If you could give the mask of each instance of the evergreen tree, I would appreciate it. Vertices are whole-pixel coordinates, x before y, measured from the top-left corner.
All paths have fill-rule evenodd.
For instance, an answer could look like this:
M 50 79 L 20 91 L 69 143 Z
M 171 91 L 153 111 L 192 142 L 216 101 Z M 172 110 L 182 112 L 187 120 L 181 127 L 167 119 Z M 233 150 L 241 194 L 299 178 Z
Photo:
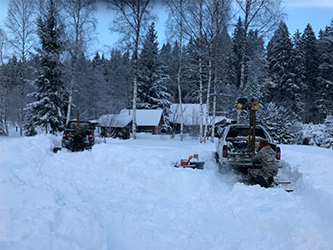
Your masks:
M 107 84 L 106 74 L 107 66 L 105 65 L 106 61 L 103 57 L 102 59 L 97 51 L 96 54 L 89 65 L 87 70 L 92 73 L 87 75 L 88 78 L 87 87 L 90 91 L 87 94 L 89 97 L 87 108 L 88 116 L 89 118 L 96 119 L 104 114 L 110 113 L 109 106 L 107 101 L 111 99 L 107 94 L 106 88 Z
M 184 95 L 183 103 L 200 103 L 200 71 L 199 62 L 201 56 L 201 68 L 202 90 L 201 96 L 203 97 L 207 95 L 208 68 L 207 70 L 208 62 L 208 44 L 207 37 L 203 36 L 201 39 L 199 38 L 195 40 L 194 39 L 190 39 L 186 47 L 184 59 L 184 69 L 182 94 Z
M 168 109 L 170 104 L 168 99 L 170 96 L 165 85 L 165 81 L 169 78 L 163 71 L 164 66 L 159 58 L 157 37 L 155 29 L 155 25 L 156 24 L 152 23 L 149 28 L 145 38 L 139 60 L 138 77 L 138 94 L 137 105 L 138 109 L 155 109 L 160 108 L 164 110 Z
M 278 141 L 278 143 L 290 144 L 294 143 L 295 137 L 290 131 L 290 127 L 294 124 L 294 120 L 291 113 L 287 109 L 283 107 L 279 107 L 271 102 L 262 106 L 258 109 L 257 114 L 257 119 L 268 131 L 274 140 Z
M 73 97 L 73 108 L 76 109 L 76 113 L 80 113 L 80 119 L 85 120 L 96 119 L 99 117 L 98 113 L 100 108 L 99 105 L 100 105 L 99 96 L 102 96 L 103 92 L 99 91 L 98 87 L 101 82 L 102 78 L 101 76 L 97 74 L 92 65 L 91 61 L 86 59 L 86 57 L 82 51 L 76 56 L 76 70 L 81 73 L 77 75 L 76 80 L 76 86 L 78 91 L 74 92 Z
M 124 103 L 124 107 L 125 107 L 128 109 L 130 109 L 133 104 L 132 105 L 133 95 L 133 80 L 131 68 L 131 63 L 129 50 L 122 54 L 122 73 L 124 78 L 126 82 L 126 103 Z
M 294 98 L 294 102 L 291 108 L 295 114 L 297 121 L 301 121 L 302 117 L 304 117 L 305 107 L 305 98 L 304 94 L 303 94 L 305 90 L 304 73 L 304 67 L 303 62 L 302 60 L 303 56 L 301 48 L 301 33 L 297 30 L 292 39 L 293 44 L 292 57 L 292 75 L 293 87 L 292 94 Z
M 333 115 L 333 19 L 328 27 L 327 25 L 325 31 L 320 31 L 320 34 L 318 42 L 318 49 L 320 57 L 319 74 L 318 83 L 321 90 L 322 98 L 321 106 L 318 107 L 321 112 L 325 115 L 329 114 Z
M 39 63 L 36 74 L 37 74 L 37 79 L 32 83 L 36 90 L 36 91 L 31 94 L 36 100 L 28 105 L 28 109 L 34 117 L 34 121 L 26 125 L 26 128 L 37 125 L 45 128 L 46 132 L 50 128 L 53 134 L 64 129 L 65 117 L 65 100 L 66 94 L 63 81 L 61 79 L 61 70 L 60 55 L 62 50 L 61 35 L 62 27 L 59 26 L 57 20 L 57 12 L 54 1 L 50 0 L 47 8 L 47 12 L 43 17 L 39 17 L 37 21 L 38 27 L 37 33 L 40 40 L 41 48 L 36 49 Z
M 294 83 L 292 77 L 292 52 L 293 46 L 290 38 L 288 28 L 284 22 L 280 22 L 279 28 L 275 31 L 274 35 L 267 45 L 267 60 L 269 63 L 269 73 L 272 83 L 270 87 L 271 91 L 271 96 L 270 100 L 279 104 L 279 105 L 283 105 L 287 108 L 292 107 L 293 102 L 295 99 L 293 95 L 295 88 Z
M 0 78 L 0 90 L 1 88 L 0 95 L 0 114 L 3 120 L 5 128 L 6 134 L 9 135 L 8 126 L 8 121 L 16 119 L 20 114 L 16 112 L 20 109 L 20 92 L 21 88 L 20 84 L 20 80 L 22 76 L 21 68 L 22 66 L 20 60 L 19 62 L 17 58 L 14 54 L 6 64 L 1 65 Z
M 304 113 L 305 115 L 304 119 L 305 123 L 311 122 L 318 123 L 322 122 L 324 118 L 320 106 L 323 101 L 322 96 L 322 90 L 318 84 L 319 68 L 319 57 L 317 45 L 317 40 L 310 24 L 308 24 L 302 35 L 301 40 L 301 48 L 303 56 L 302 60 L 304 67 L 304 76 L 305 92 L 304 90 L 305 98 L 305 105 L 306 109 Z
M 199 49 L 197 44 L 194 39 L 191 38 L 188 43 L 185 50 L 184 57 L 183 72 L 184 72 L 182 80 L 182 95 L 183 103 L 200 103 L 200 93 L 199 70 L 198 66 L 199 64 Z
M 234 43 L 233 42 L 227 31 L 227 28 L 224 28 L 221 33 L 219 37 L 216 38 L 219 40 L 217 43 L 220 47 L 216 48 L 217 53 L 213 56 L 216 56 L 216 68 L 214 74 L 216 75 L 218 83 L 217 88 L 217 111 L 221 111 L 229 117 L 231 117 L 234 112 L 233 108 L 235 107 L 236 99 L 238 99 L 237 87 L 236 84 L 237 80 L 236 75 L 236 67 L 234 63 L 236 56 L 233 50 Z
M 179 53 L 178 49 L 179 49 L 177 41 L 176 42 L 174 47 L 177 51 L 175 53 L 169 42 L 163 45 L 160 52 L 160 59 L 163 65 L 165 65 L 164 69 L 163 70 L 165 74 L 169 76 L 169 77 L 165 82 L 165 86 L 167 87 L 168 91 L 170 94 L 170 102 L 175 103 L 177 99 L 178 95 L 177 83 L 178 63 L 178 53 Z
M 241 71 L 242 53 L 243 41 L 245 34 L 245 32 L 241 18 L 239 17 L 237 24 L 233 33 L 232 42 L 232 50 L 233 54 L 231 58 L 229 64 L 232 65 L 232 74 L 230 75 L 231 81 L 231 82 L 235 83 L 237 88 L 240 86 Z
M 249 99 L 254 98 L 261 101 L 263 100 L 263 94 L 261 90 L 265 89 L 268 84 L 267 63 L 265 56 L 264 43 L 262 37 L 258 37 L 258 32 L 250 30 L 248 36 L 249 47 L 248 56 L 249 60 L 247 64 L 248 66 L 248 79 L 244 89 L 244 93 L 243 97 Z
M 130 84 L 129 78 L 125 78 L 130 74 L 129 68 L 127 65 L 123 65 L 123 59 L 120 50 L 112 49 L 110 61 L 108 69 L 108 74 L 110 77 L 108 83 L 110 92 L 108 97 L 108 103 L 112 108 L 111 113 L 118 113 L 122 109 L 128 107 L 128 96 L 127 96 L 129 89 L 129 82 Z

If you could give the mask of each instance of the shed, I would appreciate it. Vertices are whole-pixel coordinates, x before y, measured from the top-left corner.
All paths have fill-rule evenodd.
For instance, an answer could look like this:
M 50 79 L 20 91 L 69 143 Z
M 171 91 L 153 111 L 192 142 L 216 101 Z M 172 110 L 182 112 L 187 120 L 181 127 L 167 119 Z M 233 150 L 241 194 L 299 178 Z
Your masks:
M 136 112 L 136 116 L 137 132 L 147 132 L 155 134 L 159 133 L 162 125 L 164 124 L 164 120 L 163 111 L 162 109 L 137 109 Z M 131 118 L 133 114 L 133 110 L 132 110 L 125 109 L 121 110 L 120 114 L 126 114 L 131 116 Z
M 110 137 L 116 138 L 129 139 L 130 137 L 130 133 L 132 125 L 132 116 L 124 113 L 120 113 L 122 114 L 110 114 L 102 115 L 97 121 L 103 132 L 104 129 L 105 133 L 105 136 Z

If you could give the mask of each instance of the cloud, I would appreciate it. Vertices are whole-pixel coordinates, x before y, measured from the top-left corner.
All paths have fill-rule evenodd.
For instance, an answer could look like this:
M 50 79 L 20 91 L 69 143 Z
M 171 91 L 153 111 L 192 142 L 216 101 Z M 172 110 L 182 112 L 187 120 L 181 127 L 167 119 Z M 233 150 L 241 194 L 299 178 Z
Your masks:
M 285 4 L 286 4 L 288 8 L 333 8 L 333 0 L 285 0 Z

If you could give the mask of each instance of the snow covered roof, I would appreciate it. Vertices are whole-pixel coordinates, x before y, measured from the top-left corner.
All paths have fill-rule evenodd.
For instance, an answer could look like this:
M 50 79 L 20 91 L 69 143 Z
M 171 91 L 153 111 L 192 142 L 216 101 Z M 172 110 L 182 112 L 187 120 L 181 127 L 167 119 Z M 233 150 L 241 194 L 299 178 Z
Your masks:
M 110 127 L 115 127 L 120 128 L 124 127 L 129 124 L 132 120 L 132 116 L 124 113 L 120 113 L 122 114 L 109 114 L 103 115 L 97 120 L 98 122 L 101 126 Z
M 137 126 L 158 126 L 160 121 L 162 117 L 163 111 L 162 109 L 153 109 L 155 110 L 149 109 L 137 109 L 136 112 L 136 122 Z M 132 110 L 124 109 L 122 110 L 121 110 L 120 114 L 130 114 L 132 118 Z

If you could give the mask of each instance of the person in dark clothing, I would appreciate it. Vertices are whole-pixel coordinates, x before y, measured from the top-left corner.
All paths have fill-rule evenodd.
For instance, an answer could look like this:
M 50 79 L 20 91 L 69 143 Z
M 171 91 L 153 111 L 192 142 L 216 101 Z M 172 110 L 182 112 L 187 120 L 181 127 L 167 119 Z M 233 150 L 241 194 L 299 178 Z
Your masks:
M 263 187 L 268 187 L 272 184 L 274 180 L 274 176 L 276 176 L 278 172 L 278 169 L 279 165 L 276 159 L 276 155 L 275 151 L 271 148 L 266 140 L 261 140 L 259 145 L 259 149 L 257 154 L 252 157 L 252 163 L 253 161 L 255 167 L 255 163 L 261 163 L 261 168 L 256 168 L 256 167 L 247 169 L 250 176 L 253 181 L 259 184 Z

